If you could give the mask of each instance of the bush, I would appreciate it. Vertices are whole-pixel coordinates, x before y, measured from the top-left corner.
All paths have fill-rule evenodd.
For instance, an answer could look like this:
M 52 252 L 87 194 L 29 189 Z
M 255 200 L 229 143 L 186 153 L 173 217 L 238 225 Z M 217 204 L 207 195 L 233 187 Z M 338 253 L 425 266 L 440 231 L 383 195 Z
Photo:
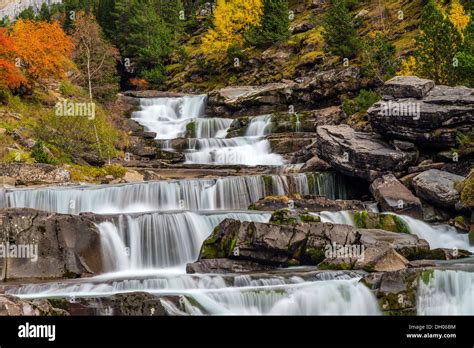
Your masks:
M 364 112 L 371 106 L 375 103 L 380 100 L 380 95 L 376 92 L 368 90 L 361 90 L 358 96 L 352 100 L 348 99 L 344 99 L 342 104 L 342 108 L 346 115 L 350 116 L 360 112 Z
M 34 147 L 31 153 L 31 157 L 38 163 L 53 164 L 55 163 L 54 159 L 50 158 L 50 157 L 45 151 L 45 146 L 43 142 L 42 141 L 38 141 Z
M 235 43 L 234 43 L 230 45 L 227 51 L 227 56 L 229 63 L 234 64 L 236 58 L 239 59 L 240 63 L 244 58 L 245 60 L 245 55 L 241 48 L 239 44 Z

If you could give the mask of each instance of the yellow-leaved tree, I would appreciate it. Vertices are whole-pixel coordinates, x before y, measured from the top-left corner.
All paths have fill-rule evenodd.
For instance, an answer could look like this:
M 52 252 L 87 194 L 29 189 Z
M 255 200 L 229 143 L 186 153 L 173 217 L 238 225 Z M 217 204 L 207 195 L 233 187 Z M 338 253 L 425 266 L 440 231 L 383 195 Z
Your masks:
M 218 0 L 214 12 L 213 27 L 209 29 L 202 39 L 201 50 L 205 55 L 207 60 L 214 61 L 221 61 L 225 58 L 229 46 L 235 43 L 240 45 L 244 43 L 243 32 L 251 26 L 259 26 L 263 12 L 263 7 L 262 0 Z
M 449 16 L 451 21 L 456 28 L 461 34 L 462 35 L 470 20 L 469 16 L 465 13 L 464 8 L 460 2 L 459 0 L 452 0 L 450 12 Z

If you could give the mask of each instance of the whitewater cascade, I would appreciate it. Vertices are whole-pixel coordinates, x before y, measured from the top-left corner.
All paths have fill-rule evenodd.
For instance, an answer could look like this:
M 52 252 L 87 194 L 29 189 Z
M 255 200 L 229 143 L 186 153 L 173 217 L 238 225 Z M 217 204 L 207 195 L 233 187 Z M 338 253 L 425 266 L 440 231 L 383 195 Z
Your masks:
M 101 235 L 106 242 L 102 244 L 104 254 L 118 261 L 108 271 L 118 271 L 148 269 L 160 269 L 180 266 L 184 269 L 186 264 L 197 259 L 202 244 L 216 226 L 226 218 L 244 221 L 268 222 L 271 214 L 260 213 L 232 212 L 220 214 L 201 214 L 192 212 L 172 213 L 163 213 L 159 212 L 136 216 L 123 214 L 118 216 L 112 222 L 108 221 L 98 225 Z
M 27 189 L 8 189 L 5 194 L 7 207 L 30 208 L 52 212 L 75 214 L 83 212 L 92 212 L 102 214 L 110 214 L 128 212 L 141 212 L 163 210 L 236 210 L 247 209 L 250 204 L 269 195 L 288 195 L 292 193 L 319 195 L 333 199 L 346 198 L 347 192 L 345 187 L 334 173 L 305 173 L 305 174 L 222 177 L 213 179 L 174 180 L 112 185 L 90 185 Z
M 454 227 L 445 224 L 435 225 L 430 225 L 424 222 L 408 216 L 389 213 L 398 217 L 405 222 L 411 233 L 416 235 L 420 238 L 426 240 L 432 249 L 439 248 L 455 248 L 467 250 L 474 252 L 474 247 L 469 245 L 468 237 L 467 234 L 459 234 Z M 341 211 L 337 212 L 323 212 L 314 215 L 320 215 L 322 222 L 328 222 L 336 224 L 345 224 L 357 227 L 354 219 L 353 212 L 349 211 Z
M 197 260 L 203 242 L 223 219 L 236 219 L 242 221 L 269 222 L 271 212 L 260 212 L 248 210 L 251 204 L 267 196 L 318 195 L 333 199 L 351 199 L 350 186 L 335 173 L 301 173 L 296 174 L 233 176 L 199 179 L 169 180 L 110 185 L 84 185 L 0 190 L 0 207 L 27 208 L 67 214 L 94 213 L 100 236 L 105 272 L 94 277 L 51 282 L 12 285 L 5 289 L 6 293 L 23 298 L 50 298 L 103 297 L 120 293 L 145 292 L 157 295 L 169 314 L 184 315 L 381 315 L 376 296 L 360 281 L 363 273 L 355 271 L 324 271 L 313 268 L 297 267 L 250 274 L 186 274 L 186 264 Z M 185 151 L 186 163 L 222 165 L 231 164 L 280 166 L 284 163 L 282 156 L 271 153 L 270 142 L 265 138 L 272 131 L 272 115 L 263 115 L 250 118 L 243 135 L 227 139 L 233 120 L 224 118 L 205 118 L 206 96 L 202 95 L 171 98 L 149 98 L 140 100 L 141 109 L 131 116 L 148 131 L 155 132 L 157 141 L 163 150 L 172 151 L 175 139 L 188 139 L 181 145 L 189 145 Z M 474 273 L 447 270 L 441 271 L 435 270 L 426 283 L 421 281 L 418 290 L 418 314 L 474 314 Z M 444 225 L 432 226 L 405 216 L 399 216 L 407 225 L 411 232 L 428 241 L 432 248 L 441 247 L 470 249 L 466 237 L 458 234 L 453 228 Z M 353 212 L 319 212 L 322 221 L 355 226 Z M 300 131 L 301 123 L 298 118 L 295 131 Z
M 185 154 L 186 163 L 203 164 L 228 164 L 257 165 L 272 165 L 277 166 L 285 163 L 280 155 L 272 154 L 269 141 L 264 138 L 271 131 L 271 115 L 258 116 L 251 119 L 244 136 L 233 138 L 225 138 L 233 120 L 220 118 L 204 118 L 204 112 L 207 99 L 206 95 L 197 95 L 171 98 L 146 98 L 140 99 L 141 110 L 133 113 L 132 119 L 144 126 L 147 131 L 155 132 L 163 150 L 174 151 L 169 140 L 182 138 L 191 136 L 188 143 L 188 149 Z
M 417 314 L 422 315 L 474 315 L 474 273 L 461 271 L 447 270 L 434 270 L 429 276 L 427 283 L 421 280 L 418 289 L 417 310 Z
M 219 275 L 195 275 L 163 273 L 149 273 L 146 277 L 135 274 L 136 279 L 117 279 L 117 275 L 106 274 L 89 280 L 79 281 L 73 284 L 67 283 L 58 283 L 30 284 L 18 288 L 8 289 L 8 293 L 23 298 L 101 296 L 106 296 L 121 293 L 144 291 L 157 295 L 180 295 L 180 308 L 165 299 L 161 301 L 170 313 L 198 315 L 206 314 L 221 315 L 376 315 L 380 314 L 376 298 L 367 287 L 360 283 L 358 276 L 336 271 L 334 272 L 325 272 L 323 279 L 306 280 L 296 276 L 270 276 L 254 279 L 249 276 L 237 276 L 229 279 Z

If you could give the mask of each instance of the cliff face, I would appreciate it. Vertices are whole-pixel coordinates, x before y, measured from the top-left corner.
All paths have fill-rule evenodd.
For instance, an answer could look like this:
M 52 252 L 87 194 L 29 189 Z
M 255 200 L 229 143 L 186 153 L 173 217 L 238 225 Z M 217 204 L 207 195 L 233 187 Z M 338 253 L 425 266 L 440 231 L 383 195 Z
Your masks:
M 50 5 L 63 2 L 60 0 L 0 0 L 0 18 L 8 17 L 9 19 L 13 19 L 22 11 L 32 6 L 35 11 L 38 11 L 44 3 Z

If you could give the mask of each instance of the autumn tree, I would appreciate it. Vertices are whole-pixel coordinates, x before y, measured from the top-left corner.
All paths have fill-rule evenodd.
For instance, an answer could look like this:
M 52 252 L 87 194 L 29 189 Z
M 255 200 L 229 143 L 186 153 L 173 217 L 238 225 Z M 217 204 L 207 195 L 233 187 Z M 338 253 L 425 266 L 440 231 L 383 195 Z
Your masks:
M 452 0 L 450 11 L 450 19 L 453 24 L 460 33 L 462 37 L 464 33 L 464 31 L 468 25 L 470 20 L 469 16 L 465 13 L 463 5 L 461 4 L 459 0 Z
M 72 64 L 70 58 L 74 46 L 71 39 L 62 29 L 57 22 L 50 23 L 26 20 L 18 20 L 13 27 L 11 37 L 15 45 L 15 50 L 18 61 L 26 73 L 30 84 L 42 79 L 63 77 L 67 69 L 71 68 Z
M 20 86 L 25 80 L 21 72 L 17 66 L 15 61 L 16 53 L 13 40 L 9 37 L 5 28 L 0 28 L 0 89 L 5 88 L 15 88 Z
M 416 43 L 416 48 L 414 56 L 416 61 L 416 71 L 420 76 L 434 80 L 438 84 L 445 84 L 450 85 L 455 84 L 458 78 L 459 69 L 458 71 L 455 57 L 458 53 L 462 44 L 462 36 L 447 16 L 441 12 L 434 0 L 429 0 L 423 10 L 420 26 L 420 34 L 417 38 Z
M 263 13 L 263 9 L 262 0 L 237 0 L 231 1 L 221 0 L 217 0 L 217 4 L 214 11 L 213 26 L 206 33 L 202 39 L 201 50 L 206 56 L 208 60 L 219 62 L 225 59 L 228 49 L 232 44 L 243 45 L 244 41 L 243 35 L 246 30 L 253 26 L 257 27 L 261 25 L 261 17 Z
M 75 47 L 73 58 L 79 70 L 79 74 L 76 78 L 77 83 L 87 89 L 91 100 L 95 98 L 103 100 L 113 97 L 118 91 L 118 78 L 116 72 L 116 64 L 118 57 L 118 52 L 105 38 L 103 32 L 92 13 L 82 11 L 77 14 L 73 24 L 72 37 Z

